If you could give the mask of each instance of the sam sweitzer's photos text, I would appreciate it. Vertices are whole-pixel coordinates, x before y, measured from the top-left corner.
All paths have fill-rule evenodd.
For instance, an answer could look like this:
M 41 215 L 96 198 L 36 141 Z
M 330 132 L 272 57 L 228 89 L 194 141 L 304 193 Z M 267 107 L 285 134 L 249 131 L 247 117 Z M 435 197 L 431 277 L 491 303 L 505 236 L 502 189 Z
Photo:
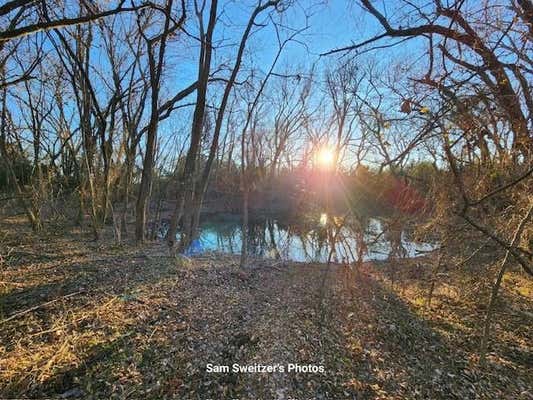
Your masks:
M 281 363 L 271 364 L 261 364 L 241 365 L 237 363 L 234 363 L 230 365 L 219 365 L 208 363 L 206 366 L 206 372 L 209 373 L 280 373 L 324 373 L 325 369 L 323 365 L 306 364 L 304 365 L 295 363 L 279 364 Z

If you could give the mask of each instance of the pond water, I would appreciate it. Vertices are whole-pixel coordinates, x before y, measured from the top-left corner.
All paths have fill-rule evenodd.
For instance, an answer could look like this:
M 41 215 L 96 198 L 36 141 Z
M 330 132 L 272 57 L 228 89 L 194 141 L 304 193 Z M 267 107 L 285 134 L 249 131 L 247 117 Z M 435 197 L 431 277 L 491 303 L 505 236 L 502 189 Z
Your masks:
M 261 257 L 300 262 L 326 262 L 331 255 L 331 261 L 353 261 L 360 257 L 364 260 L 384 260 L 390 257 L 413 257 L 433 249 L 436 245 L 428 243 L 419 243 L 409 240 L 407 233 L 397 228 L 393 228 L 385 221 L 375 218 L 366 218 L 363 222 L 359 221 L 348 223 L 344 221 L 341 228 L 336 218 L 322 213 L 296 221 L 289 221 L 285 218 L 260 217 L 252 219 L 249 224 L 249 235 L 248 250 L 250 255 Z M 242 241 L 242 229 L 239 217 L 203 221 L 200 226 L 199 241 L 201 252 L 213 251 L 236 254 L 240 254 Z M 162 231 L 160 237 L 164 237 L 164 231 Z

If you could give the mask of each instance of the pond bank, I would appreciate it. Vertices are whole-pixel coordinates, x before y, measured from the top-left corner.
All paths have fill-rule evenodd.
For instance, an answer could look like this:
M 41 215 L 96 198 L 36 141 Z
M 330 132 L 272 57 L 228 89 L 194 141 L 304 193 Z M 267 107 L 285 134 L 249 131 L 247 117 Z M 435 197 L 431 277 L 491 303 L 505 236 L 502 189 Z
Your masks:
M 37 237 L 26 231 L 15 232 L 16 223 L 10 222 L 10 230 L 1 245 L 4 257 L 2 267 L 1 320 L 16 316 L 0 326 L 0 397 L 129 398 L 266 398 L 372 399 L 377 398 L 529 398 L 527 348 L 520 350 L 515 343 L 527 343 L 529 333 L 514 326 L 502 326 L 496 337 L 495 351 L 485 372 L 476 368 L 473 344 L 476 336 L 466 315 L 466 322 L 451 318 L 465 306 L 447 301 L 444 293 L 438 293 L 434 320 L 416 304 L 415 287 L 409 283 L 409 273 L 417 273 L 415 262 L 404 265 L 406 289 L 402 298 L 399 284 L 392 290 L 385 268 L 376 269 L 368 262 L 356 276 L 340 266 L 327 267 L 322 264 L 286 263 L 256 260 L 246 272 L 239 269 L 235 256 L 205 255 L 184 263 L 167 256 L 164 246 L 151 243 L 142 248 L 90 242 L 78 232 Z M 294 372 L 252 373 L 207 373 L 207 363 L 215 365 L 322 365 L 325 373 Z M 512 297 L 506 295 L 505 301 L 514 304 Z M 506 340 L 512 332 L 516 342 Z

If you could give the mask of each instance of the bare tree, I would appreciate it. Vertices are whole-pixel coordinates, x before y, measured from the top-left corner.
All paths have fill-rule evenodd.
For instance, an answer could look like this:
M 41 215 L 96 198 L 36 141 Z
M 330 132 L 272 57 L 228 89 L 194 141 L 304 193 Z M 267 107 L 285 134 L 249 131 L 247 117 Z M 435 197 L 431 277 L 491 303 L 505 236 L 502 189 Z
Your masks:
M 173 0 L 167 0 L 164 9 L 165 19 L 162 31 L 154 36 L 148 37 L 144 32 L 142 35 L 147 45 L 149 65 L 151 96 L 151 108 L 146 140 L 146 149 L 144 157 L 142 174 L 136 208 L 136 222 L 135 237 L 138 242 L 144 242 L 147 209 L 149 205 L 149 201 L 152 182 L 152 174 L 156 147 L 157 133 L 159 118 L 159 96 L 161 79 L 163 72 L 166 46 L 170 35 L 181 27 L 185 19 L 185 5 L 184 0 L 181 3 L 181 15 L 179 20 L 175 21 L 172 16 L 173 8 Z

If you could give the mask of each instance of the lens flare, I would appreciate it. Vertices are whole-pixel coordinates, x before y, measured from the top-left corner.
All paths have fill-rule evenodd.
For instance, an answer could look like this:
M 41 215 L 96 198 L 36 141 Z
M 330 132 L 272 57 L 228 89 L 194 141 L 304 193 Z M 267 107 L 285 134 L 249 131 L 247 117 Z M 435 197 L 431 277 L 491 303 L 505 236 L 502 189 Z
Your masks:
M 316 156 L 317 162 L 321 167 L 326 168 L 330 168 L 333 166 L 334 160 L 334 153 L 330 148 L 324 147 L 320 149 L 319 149 Z

